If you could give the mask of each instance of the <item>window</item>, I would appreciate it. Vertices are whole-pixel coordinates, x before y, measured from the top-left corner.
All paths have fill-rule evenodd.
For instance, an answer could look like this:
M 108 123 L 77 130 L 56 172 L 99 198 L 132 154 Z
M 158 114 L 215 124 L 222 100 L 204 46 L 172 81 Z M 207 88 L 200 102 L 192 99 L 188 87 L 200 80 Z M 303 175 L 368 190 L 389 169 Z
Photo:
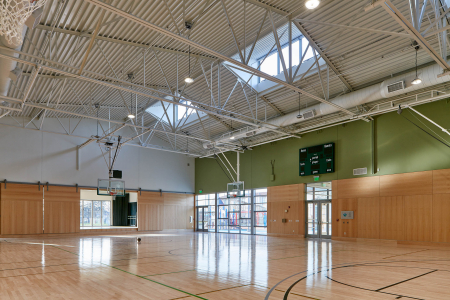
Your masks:
M 275 76 L 283 72 L 283 70 L 280 57 L 277 50 L 275 50 L 266 57 L 265 55 L 258 60 L 258 63 L 260 67 L 260 70 L 269 75 Z M 304 38 L 293 40 L 292 47 L 292 66 L 298 66 L 301 58 L 307 47 L 309 43 L 307 39 L 303 37 Z M 282 52 L 285 63 L 287 69 L 289 69 L 289 48 L 288 44 L 284 44 L 282 48 Z M 305 58 L 302 60 L 305 61 L 314 57 L 312 48 L 310 46 L 305 54 Z M 265 80 L 264 78 L 259 78 L 259 83 Z
M 96 227 L 111 226 L 111 200 L 80 200 L 80 227 Z
M 192 113 L 194 113 L 197 111 L 194 109 L 183 106 L 177 105 L 177 112 L 176 110 L 177 121 L 178 121 L 188 116 Z M 185 100 L 181 100 L 180 103 L 188 105 L 192 105 L 190 101 Z
M 268 234 L 267 233 L 267 189 L 258 189 L 254 190 L 254 216 L 255 214 L 254 220 L 255 234 L 264 235 Z

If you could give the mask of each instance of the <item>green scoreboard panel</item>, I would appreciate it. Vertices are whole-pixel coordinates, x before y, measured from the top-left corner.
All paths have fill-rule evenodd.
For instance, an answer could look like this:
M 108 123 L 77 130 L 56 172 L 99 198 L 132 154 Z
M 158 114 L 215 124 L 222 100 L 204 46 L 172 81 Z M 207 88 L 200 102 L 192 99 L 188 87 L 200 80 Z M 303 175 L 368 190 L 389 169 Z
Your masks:
M 328 144 L 319 145 L 306 148 L 299 149 L 299 175 L 302 176 L 315 175 L 327 173 L 334 173 L 335 143 L 326 143 Z

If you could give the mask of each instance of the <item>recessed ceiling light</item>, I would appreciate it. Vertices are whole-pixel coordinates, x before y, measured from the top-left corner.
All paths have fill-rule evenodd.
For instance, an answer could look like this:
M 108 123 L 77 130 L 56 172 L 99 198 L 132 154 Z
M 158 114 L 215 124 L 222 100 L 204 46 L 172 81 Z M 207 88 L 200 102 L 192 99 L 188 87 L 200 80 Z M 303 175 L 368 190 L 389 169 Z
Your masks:
M 186 77 L 185 80 L 186 83 L 190 83 L 194 82 L 194 79 L 190 77 Z
M 130 115 L 129 113 L 128 118 L 133 119 L 135 118 L 135 115 L 131 114 Z
M 320 3 L 320 1 L 318 0 L 308 0 L 307 2 L 306 0 L 305 6 L 309 9 L 314 9 L 318 7 Z

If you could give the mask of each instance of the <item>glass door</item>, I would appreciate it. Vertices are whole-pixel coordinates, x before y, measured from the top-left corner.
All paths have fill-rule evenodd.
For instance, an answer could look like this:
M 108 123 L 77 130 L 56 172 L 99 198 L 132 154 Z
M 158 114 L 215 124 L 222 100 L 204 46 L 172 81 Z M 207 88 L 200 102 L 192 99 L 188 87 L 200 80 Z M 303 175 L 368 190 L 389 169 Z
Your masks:
M 207 207 L 197 207 L 197 231 L 208 231 L 208 222 Z
M 331 238 L 331 201 L 309 201 L 307 204 L 307 236 L 314 238 Z

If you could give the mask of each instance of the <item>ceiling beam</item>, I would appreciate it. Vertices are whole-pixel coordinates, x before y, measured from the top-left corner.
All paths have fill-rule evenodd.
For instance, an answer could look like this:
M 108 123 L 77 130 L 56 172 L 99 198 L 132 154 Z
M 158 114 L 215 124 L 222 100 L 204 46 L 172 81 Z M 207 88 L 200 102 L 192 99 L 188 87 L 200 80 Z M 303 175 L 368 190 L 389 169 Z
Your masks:
M 285 113 L 284 113 L 270 101 L 264 96 L 259 96 L 260 98 L 274 110 L 281 115 L 285 115 Z
M 173 49 L 165 48 L 161 46 L 155 45 L 151 46 L 150 44 L 141 43 L 136 41 L 128 41 L 115 38 L 105 37 L 101 36 L 97 36 L 95 40 L 100 40 L 118 44 L 126 45 L 140 48 L 147 49 L 151 47 L 156 51 L 164 52 L 181 55 L 188 56 L 189 53 L 184 51 Z M 36 28 L 44 30 L 57 32 L 77 36 L 91 38 L 94 34 L 81 32 L 75 30 L 58 28 L 54 28 L 50 26 L 44 25 L 37 25 Z M 212 60 L 216 60 L 216 58 L 210 56 L 204 55 L 194 54 L 196 53 L 190 53 L 190 56 L 193 57 L 198 57 L 203 59 Z
M 322 58 L 327 64 L 334 72 L 342 82 L 349 90 L 349 91 L 353 91 L 352 87 L 347 81 L 336 67 L 320 48 L 316 42 L 298 21 L 293 21 L 294 24 L 303 35 L 308 41 L 313 48 L 317 51 Z
M 352 116 L 355 114 L 340 106 L 301 89 L 287 82 L 267 74 L 263 72 L 231 58 L 207 47 L 197 43 L 187 38 L 180 36 L 177 34 L 140 18 L 134 15 L 128 13 L 116 7 L 110 5 L 98 0 L 86 0 L 86 1 L 104 9 L 119 15 L 135 23 L 179 41 L 191 46 L 205 53 L 207 53 L 225 61 L 229 62 L 249 71 L 258 76 L 286 87 L 296 92 L 300 93 L 313 99 L 334 107 Z
M 78 74 L 81 75 L 82 72 L 84 68 L 88 58 L 91 50 L 93 46 L 95 39 L 97 36 L 100 30 L 102 21 L 105 14 L 105 11 L 103 10 L 98 20 L 97 25 L 91 37 L 89 44 L 82 61 Z
M 409 34 L 407 33 L 395 32 L 382 30 L 352 26 L 343 25 L 334 23 L 330 23 L 312 20 L 306 19 L 295 19 L 295 21 L 298 21 L 303 23 L 307 23 L 321 25 L 333 27 L 337 28 L 341 28 L 360 31 L 375 33 L 383 34 L 385 35 L 396 36 L 410 39 L 411 38 Z
M 447 62 L 446 59 L 442 58 L 423 36 L 420 33 L 392 3 L 388 0 L 385 0 L 381 5 L 392 18 L 398 23 L 410 34 L 411 38 L 415 40 L 430 56 L 434 60 L 435 60 L 440 67 L 446 72 L 450 72 L 450 67 Z

